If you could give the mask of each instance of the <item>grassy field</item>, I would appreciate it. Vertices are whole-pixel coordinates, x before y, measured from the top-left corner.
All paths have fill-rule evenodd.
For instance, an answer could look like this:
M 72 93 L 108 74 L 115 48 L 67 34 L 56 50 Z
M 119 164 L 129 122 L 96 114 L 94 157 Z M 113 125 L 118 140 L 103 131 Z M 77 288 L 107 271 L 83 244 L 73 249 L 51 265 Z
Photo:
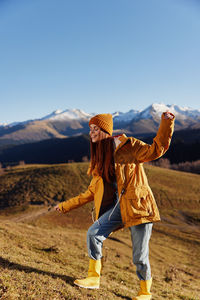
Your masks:
M 139 283 L 135 271 L 135 267 L 132 263 L 132 252 L 130 234 L 128 229 L 113 233 L 104 243 L 104 256 L 100 290 L 86 290 L 73 286 L 74 279 L 86 277 L 88 266 L 88 260 L 86 244 L 86 235 L 87 229 L 91 224 L 91 204 L 86 205 L 65 215 L 57 213 L 52 210 L 48 211 L 48 204 L 70 197 L 85 189 L 89 181 L 85 174 L 88 164 L 77 164 L 46 166 L 28 166 L 11 170 L 0 178 L 1 194 L 8 195 L 8 190 L 15 192 L 16 202 L 22 204 L 17 207 L 1 210 L 0 217 L 0 299 L 42 299 L 99 299 L 131 299 L 137 292 Z M 161 211 L 162 221 L 154 225 L 153 233 L 150 245 L 150 259 L 152 268 L 153 282 L 152 288 L 153 298 L 158 300 L 167 299 L 195 300 L 200 299 L 200 278 L 199 274 L 200 256 L 200 176 L 146 165 L 146 171 Z M 42 195 L 44 191 L 46 205 L 40 205 L 35 201 L 36 205 L 30 205 L 31 201 L 20 201 L 20 197 L 28 186 L 29 190 L 35 192 L 33 199 L 37 200 L 37 193 L 42 204 Z M 61 193 L 57 191 L 62 187 Z

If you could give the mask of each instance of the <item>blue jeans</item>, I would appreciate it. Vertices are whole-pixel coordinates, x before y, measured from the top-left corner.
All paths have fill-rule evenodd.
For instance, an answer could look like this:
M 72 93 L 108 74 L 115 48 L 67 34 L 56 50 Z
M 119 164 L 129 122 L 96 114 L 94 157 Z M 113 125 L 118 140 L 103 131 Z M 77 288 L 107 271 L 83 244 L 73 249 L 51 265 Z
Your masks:
M 120 204 L 118 203 L 114 210 L 111 208 L 100 217 L 89 229 L 87 233 L 87 244 L 89 257 L 95 260 L 102 259 L 102 250 L 103 242 L 109 235 L 112 232 L 122 225 L 122 221 L 120 209 Z M 132 243 L 133 251 L 133 262 L 136 266 L 136 271 L 137 275 L 140 280 L 147 280 L 151 278 L 151 270 L 149 260 L 149 241 L 151 236 L 153 223 L 146 223 L 130 227 Z

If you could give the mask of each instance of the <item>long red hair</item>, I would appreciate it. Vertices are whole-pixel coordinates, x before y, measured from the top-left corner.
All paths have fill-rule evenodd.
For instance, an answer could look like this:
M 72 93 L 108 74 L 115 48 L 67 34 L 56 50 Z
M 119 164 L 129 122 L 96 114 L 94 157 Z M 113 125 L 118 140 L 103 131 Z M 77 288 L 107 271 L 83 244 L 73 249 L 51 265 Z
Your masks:
M 91 139 L 90 140 L 90 146 L 91 160 L 89 174 L 91 175 L 94 169 L 96 170 L 98 174 L 108 182 L 112 182 L 114 179 L 115 174 L 114 161 L 114 141 L 112 137 L 108 137 L 108 138 L 103 139 L 94 143 L 93 143 Z

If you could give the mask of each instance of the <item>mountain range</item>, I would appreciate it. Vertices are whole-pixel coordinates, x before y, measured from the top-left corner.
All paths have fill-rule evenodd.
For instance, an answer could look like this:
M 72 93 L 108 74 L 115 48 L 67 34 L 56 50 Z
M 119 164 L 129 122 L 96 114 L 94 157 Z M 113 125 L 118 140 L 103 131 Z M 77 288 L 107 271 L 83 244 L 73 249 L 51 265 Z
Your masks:
M 18 122 L 7 124 L 0 124 L 0 147 L 4 147 L 8 145 L 13 145 L 30 143 L 55 138 L 63 138 L 85 134 L 89 132 L 88 122 L 91 117 L 97 113 L 87 113 L 79 109 L 68 109 L 63 111 L 57 110 L 39 119 L 29 120 L 22 122 Z M 126 133 L 128 135 L 141 136 L 147 136 L 156 132 L 159 125 L 162 112 L 166 111 L 170 111 L 176 116 L 175 131 L 189 129 L 187 130 L 200 129 L 200 110 L 174 105 L 167 105 L 160 103 L 154 103 L 145 109 L 140 111 L 136 110 L 131 110 L 127 112 L 117 112 L 113 113 L 114 130 L 114 134 L 118 134 L 122 132 Z

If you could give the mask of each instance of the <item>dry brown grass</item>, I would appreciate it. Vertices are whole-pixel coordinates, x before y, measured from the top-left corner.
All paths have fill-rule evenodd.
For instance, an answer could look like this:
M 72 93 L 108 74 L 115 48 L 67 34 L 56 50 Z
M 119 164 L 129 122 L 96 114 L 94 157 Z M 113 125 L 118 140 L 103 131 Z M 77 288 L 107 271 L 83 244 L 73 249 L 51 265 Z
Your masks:
M 53 211 L 47 212 L 47 206 L 32 206 L 15 208 L 11 211 L 7 210 L 1 213 L 0 220 L 0 299 L 10 300 L 21 299 L 51 300 L 56 299 L 70 299 L 74 300 L 85 299 L 127 299 L 131 300 L 138 290 L 138 281 L 135 271 L 135 267 L 132 263 L 132 253 L 130 234 L 128 229 L 116 232 L 104 242 L 104 265 L 102 273 L 100 290 L 87 290 L 78 288 L 73 285 L 74 279 L 83 277 L 87 274 L 88 260 L 86 245 L 86 232 L 91 223 L 91 218 L 90 214 L 91 204 L 90 204 L 64 215 Z M 162 206 L 163 221 L 154 225 L 153 235 L 150 244 L 150 256 L 153 278 L 152 294 L 154 300 L 171 299 L 194 300 L 200 299 L 199 273 L 200 257 L 200 235 L 199 204 L 198 196 L 190 198 L 200 188 L 194 184 L 199 182 L 199 176 L 187 178 L 188 174 L 154 167 L 148 166 L 147 171 L 151 181 L 157 180 L 158 188 L 154 187 L 156 193 L 161 196 L 159 202 Z M 182 207 L 174 208 L 166 195 L 173 195 L 176 206 L 182 197 Z M 191 203 L 192 211 L 187 207 Z M 182 190 L 178 190 L 182 183 Z M 164 192 L 159 192 L 159 188 Z
M 77 288 L 73 284 L 74 278 L 83 277 L 87 274 L 88 262 L 86 243 L 86 229 L 91 223 L 86 210 L 81 208 L 66 215 L 60 215 L 54 211 L 44 215 L 45 207 L 39 207 L 32 209 L 30 206 L 29 210 L 9 216 L 2 215 L 0 229 L 0 295 L 1 299 L 82 299 L 129 299 L 137 293 L 138 281 L 131 258 L 131 245 L 130 234 L 128 229 L 114 233 L 104 244 L 104 265 L 100 290 L 86 290 Z M 199 284 L 199 250 L 200 246 L 199 227 L 194 225 L 186 225 L 184 221 L 175 221 L 176 225 L 164 221 L 155 225 L 150 245 L 150 255 L 153 277 L 153 299 L 189 299 L 199 299 L 200 289 Z M 83 219 L 87 221 L 83 224 Z

